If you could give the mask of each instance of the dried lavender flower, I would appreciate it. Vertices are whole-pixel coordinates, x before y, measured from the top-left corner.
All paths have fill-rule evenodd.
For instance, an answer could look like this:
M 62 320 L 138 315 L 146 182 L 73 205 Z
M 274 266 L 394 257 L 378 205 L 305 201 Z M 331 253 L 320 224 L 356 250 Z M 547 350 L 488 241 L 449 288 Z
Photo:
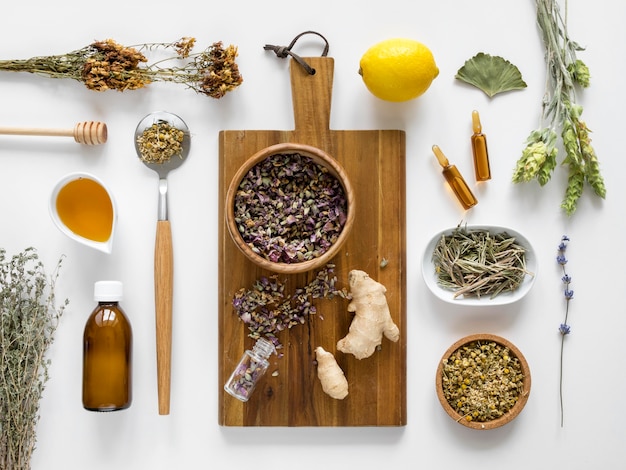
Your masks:
M 96 91 L 114 90 L 121 91 L 140 89 L 154 82 L 171 82 L 183 84 L 197 92 L 216 99 L 220 98 L 240 85 L 243 80 L 236 62 L 237 48 L 232 45 L 224 48 L 222 42 L 216 42 L 200 53 L 191 53 L 195 43 L 195 38 L 184 37 L 174 43 L 149 43 L 132 46 L 123 46 L 111 39 L 96 42 L 77 50 L 62 55 L 35 57 L 24 60 L 0 60 L 0 71 L 27 72 L 52 78 L 67 78 L 82 82 L 88 89 Z M 173 50 L 175 55 L 162 58 L 150 64 L 143 52 L 154 52 L 158 50 L 165 51 Z M 169 65 L 174 60 L 176 65 Z
M 337 241 L 347 219 L 347 199 L 341 182 L 326 168 L 309 157 L 296 153 L 273 154 L 255 165 L 242 179 L 234 199 L 234 218 L 243 239 L 257 254 L 272 262 L 293 263 L 308 261 L 322 255 Z
M 36 429 L 39 418 L 39 405 L 49 374 L 50 361 L 46 356 L 67 301 L 58 308 L 55 304 L 55 286 L 61 264 L 60 259 L 53 274 L 49 279 L 35 249 L 30 247 L 8 260 L 5 249 L 0 248 L 0 469 L 28 470 L 36 442 Z
M 571 329 L 568 323 L 569 307 L 570 302 L 573 298 L 574 292 L 570 287 L 572 280 L 571 276 L 566 271 L 566 265 L 568 261 L 565 254 L 570 239 L 564 234 L 558 247 L 558 252 L 556 260 L 562 270 L 563 276 L 562 274 L 561 280 L 565 287 L 564 286 L 563 292 L 566 304 L 565 305 L 565 317 L 564 322 L 560 324 L 559 329 L 561 336 L 560 361 L 559 398 L 560 396 L 561 428 L 563 425 L 563 412 L 564 408 L 563 401 L 563 356 L 565 336 L 570 334 Z
M 314 279 L 304 287 L 297 287 L 291 295 L 287 295 L 285 282 L 279 280 L 277 275 L 264 276 L 256 280 L 250 289 L 242 288 L 234 295 L 232 303 L 236 314 L 247 325 L 250 338 L 257 339 L 263 336 L 272 341 L 277 350 L 282 349 L 282 345 L 278 338 L 280 332 L 305 323 L 309 315 L 316 314 L 317 310 L 313 303 L 314 299 L 331 299 L 335 296 L 348 299 L 350 294 L 344 289 L 336 287 L 337 278 L 334 274 L 334 265 L 330 264 L 319 271 Z

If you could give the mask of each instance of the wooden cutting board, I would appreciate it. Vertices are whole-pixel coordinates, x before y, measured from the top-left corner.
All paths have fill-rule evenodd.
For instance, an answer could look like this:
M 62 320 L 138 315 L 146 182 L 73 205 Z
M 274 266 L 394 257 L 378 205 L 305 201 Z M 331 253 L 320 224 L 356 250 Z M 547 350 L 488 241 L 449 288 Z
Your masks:
M 219 134 L 219 358 L 219 424 L 227 426 L 402 426 L 406 424 L 406 332 L 405 132 L 398 130 L 329 130 L 334 60 L 328 57 L 304 58 L 317 72 L 313 75 L 307 74 L 303 67 L 290 58 L 290 73 L 295 125 L 295 130 L 226 130 Z M 240 253 L 229 235 L 224 216 L 225 195 L 234 173 L 254 153 L 271 145 L 286 142 L 305 144 L 319 148 L 336 158 L 344 167 L 355 191 L 356 214 L 354 227 L 348 240 L 334 261 L 338 287 L 348 287 L 348 272 L 353 269 L 363 270 L 387 288 L 387 299 L 393 318 L 402 335 L 396 344 L 384 338 L 381 349 L 371 357 L 360 361 L 336 350 L 336 344 L 347 332 L 353 315 L 347 311 L 348 301 L 340 298 L 316 300 L 317 314 L 311 315 L 306 324 L 282 332 L 279 338 L 284 347 L 283 357 L 271 356 L 269 369 L 247 403 L 243 403 L 227 394 L 222 387 L 246 348 L 250 349 L 254 342 L 232 308 L 233 295 L 241 288 L 250 288 L 259 277 L 273 274 L 257 268 Z M 343 400 L 335 400 L 324 393 L 317 377 L 314 350 L 318 345 L 335 355 L 349 382 L 349 395 Z M 307 285 L 314 273 L 278 276 L 290 290 Z

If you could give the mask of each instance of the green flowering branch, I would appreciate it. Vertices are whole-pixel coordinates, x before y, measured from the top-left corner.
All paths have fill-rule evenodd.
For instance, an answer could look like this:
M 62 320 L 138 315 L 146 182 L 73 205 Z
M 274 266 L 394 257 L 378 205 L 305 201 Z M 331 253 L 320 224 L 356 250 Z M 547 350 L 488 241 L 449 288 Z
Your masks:
M 542 187 L 549 181 L 557 164 L 557 137 L 560 132 L 565 154 L 562 165 L 569 167 L 567 185 L 561 208 L 570 216 L 574 213 L 586 182 L 598 197 L 605 198 L 606 191 L 597 156 L 591 144 L 590 131 L 585 122 L 581 120 L 583 108 L 576 103 L 576 87 L 587 88 L 590 83 L 590 75 L 588 67 L 577 57 L 577 52 L 585 49 L 569 38 L 566 22 L 561 14 L 557 0 L 536 0 L 537 12 L 537 22 L 541 30 L 546 51 L 547 75 L 546 92 L 543 100 L 541 122 L 540 128 L 531 132 L 526 142 L 526 146 L 517 162 L 512 179 L 514 183 L 527 182 L 536 179 Z

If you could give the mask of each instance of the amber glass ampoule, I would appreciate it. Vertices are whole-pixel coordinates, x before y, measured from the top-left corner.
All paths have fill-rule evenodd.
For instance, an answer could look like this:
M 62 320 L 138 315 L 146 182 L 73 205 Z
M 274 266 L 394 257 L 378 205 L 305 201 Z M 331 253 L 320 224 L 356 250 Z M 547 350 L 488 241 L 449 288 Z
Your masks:
M 476 205 L 478 201 L 468 186 L 465 180 L 455 165 L 450 164 L 446 156 L 445 156 L 437 145 L 433 145 L 432 149 L 439 163 L 443 169 L 442 173 L 457 197 L 459 201 L 466 210 Z
M 472 114 L 473 135 L 471 137 L 471 141 L 476 181 L 486 181 L 491 179 L 491 175 L 490 168 L 487 145 L 486 137 L 482 132 L 482 128 L 478 111 L 474 110 Z

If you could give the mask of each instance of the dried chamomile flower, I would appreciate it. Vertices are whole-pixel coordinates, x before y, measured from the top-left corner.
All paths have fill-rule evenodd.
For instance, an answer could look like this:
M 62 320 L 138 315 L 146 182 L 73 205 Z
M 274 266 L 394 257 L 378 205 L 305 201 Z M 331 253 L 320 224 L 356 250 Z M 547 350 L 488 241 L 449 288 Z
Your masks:
M 183 144 L 185 132 L 160 119 L 144 130 L 137 140 L 140 158 L 143 162 L 160 164 L 168 162 L 174 156 L 182 157 Z
M 512 354 L 508 347 L 492 341 L 481 341 L 477 340 L 462 346 L 452 353 L 449 358 L 443 360 L 442 377 L 443 393 L 450 406 L 454 409 L 468 421 L 486 422 L 499 418 L 511 410 L 518 400 L 522 392 L 524 377 L 519 359 Z

